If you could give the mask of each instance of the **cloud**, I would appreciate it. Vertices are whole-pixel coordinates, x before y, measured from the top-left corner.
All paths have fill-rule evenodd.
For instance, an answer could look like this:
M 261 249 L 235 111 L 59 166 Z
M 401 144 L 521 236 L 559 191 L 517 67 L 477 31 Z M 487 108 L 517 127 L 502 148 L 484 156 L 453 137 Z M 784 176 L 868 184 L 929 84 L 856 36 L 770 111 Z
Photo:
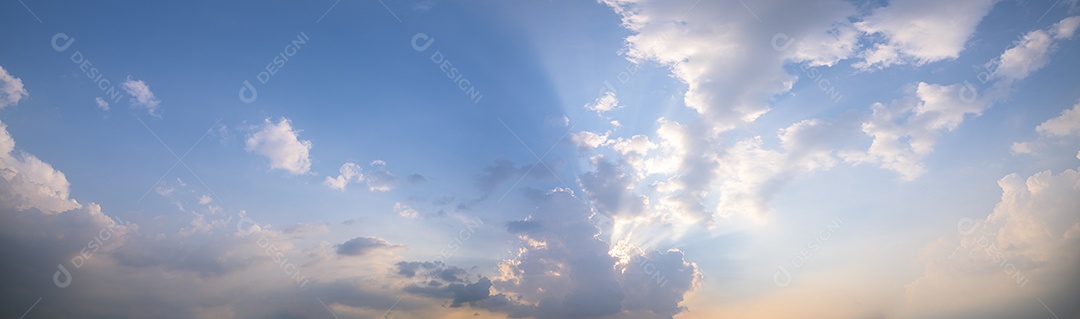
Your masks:
M 1059 116 L 1045 121 L 1034 128 L 1039 133 L 1039 137 L 1035 140 L 1022 142 L 1014 142 L 1011 147 L 1011 152 L 1015 154 L 1034 154 L 1040 149 L 1046 148 L 1048 143 L 1054 141 L 1064 141 L 1064 138 L 1080 136 L 1080 100 L 1071 108 L 1063 110 Z
M 528 177 L 536 179 L 548 178 L 552 176 L 544 166 L 547 166 L 554 170 L 558 170 L 564 163 L 557 159 L 547 163 L 539 163 L 530 165 L 526 164 L 519 167 L 509 160 L 503 159 L 498 159 L 484 168 L 484 173 L 476 180 L 476 186 L 486 194 L 489 193 L 504 183 L 511 180 L 515 177 L 519 177 L 518 180 Z
M 594 111 L 601 114 L 606 112 L 622 108 L 623 107 L 616 98 L 615 93 L 608 91 L 603 95 L 590 104 L 586 104 L 584 107 L 589 110 Z
M 339 169 L 340 174 L 335 177 L 327 176 L 324 180 L 324 185 L 334 190 L 344 191 L 349 183 L 366 183 L 370 191 L 378 191 L 383 192 L 391 190 L 400 184 L 399 179 L 385 168 L 386 164 L 383 160 L 375 160 L 370 164 L 368 172 L 364 173 L 362 167 L 358 164 L 351 162 L 344 163 Z M 416 181 L 413 176 L 410 176 L 410 182 L 418 183 L 421 181 Z M 414 174 L 422 180 L 422 176 Z
M 557 189 L 538 199 L 538 206 L 525 222 L 510 223 L 510 229 L 516 231 L 522 243 L 516 257 L 501 262 L 499 275 L 490 279 L 491 295 L 483 296 L 488 278 L 482 278 L 458 289 L 466 292 L 471 284 L 473 293 L 462 293 L 456 296 L 455 302 L 473 302 L 475 307 L 506 313 L 511 317 L 560 318 L 590 318 L 606 316 L 668 318 L 683 310 L 679 305 L 685 293 L 693 288 L 700 279 L 694 264 L 683 262 L 681 253 L 647 254 L 643 255 L 629 254 L 625 256 L 642 256 L 647 259 L 623 260 L 610 255 L 611 246 L 597 237 L 597 230 L 589 220 L 590 210 L 567 190 Z M 512 225 L 538 224 L 543 226 L 514 226 Z M 658 283 L 653 276 L 666 278 Z
M 640 180 L 633 174 L 626 172 L 625 168 L 601 156 L 596 156 L 590 160 L 595 167 L 595 171 L 587 172 L 580 177 L 580 183 L 588 199 L 599 213 L 609 216 L 636 216 L 646 214 L 647 197 L 637 194 L 633 191 Z
M 309 158 L 309 152 L 313 144 L 307 140 L 299 140 L 298 135 L 301 131 L 293 128 L 290 120 L 283 117 L 275 124 L 268 117 L 258 130 L 248 136 L 245 142 L 245 149 L 267 157 L 270 161 L 270 168 L 275 169 L 282 169 L 294 175 L 305 174 L 310 170 L 311 162 Z
M 24 210 L 34 208 L 46 214 L 55 214 L 82 207 L 76 200 L 69 198 L 70 192 L 70 184 L 66 178 L 65 174 L 31 154 L 15 151 L 15 141 L 7 130 L 7 125 L 0 121 L 0 179 L 4 180 L 3 186 L 0 190 L 0 197 L 6 204 L 13 205 L 15 209 Z
M 1049 137 L 1054 136 L 1060 137 L 1065 136 L 1075 136 L 1080 135 L 1080 102 L 1076 102 L 1071 109 L 1064 110 L 1059 116 L 1039 124 L 1035 129 L 1040 135 Z
M 1074 16 L 1063 20 L 1045 30 L 1036 30 L 1026 34 L 1012 47 L 1003 52 L 996 61 L 995 77 L 1009 81 L 1024 79 L 1033 72 L 1046 66 L 1049 62 L 1049 56 L 1057 49 L 1056 41 L 1071 39 L 1080 20 L 1080 16 Z
M 997 182 L 1002 190 L 1000 201 L 985 218 L 962 219 L 956 224 L 957 235 L 939 239 L 927 246 L 923 253 L 923 274 L 908 285 L 905 290 L 902 317 L 929 313 L 940 314 L 984 314 L 980 317 L 1023 317 L 1047 311 L 1031 296 L 1041 297 L 1048 304 L 1060 304 L 1080 292 L 1071 281 L 1062 278 L 1075 278 L 1077 268 L 1080 264 L 1080 186 L 1080 171 L 1068 169 L 1057 175 L 1045 170 L 1024 178 L 1017 174 L 1009 174 Z
M 845 160 L 856 163 L 877 163 L 883 168 L 898 172 L 904 180 L 914 180 L 926 171 L 922 158 L 932 152 L 937 139 L 943 131 L 952 131 L 963 122 L 966 116 L 978 116 L 995 101 L 985 96 L 971 101 L 963 101 L 965 92 L 973 92 L 962 84 L 945 86 L 921 82 L 913 89 L 910 97 L 894 101 L 889 104 L 876 103 L 872 105 L 872 116 L 862 124 L 862 131 L 874 139 L 866 152 L 848 152 L 844 154 Z
M 218 318 L 224 315 L 239 318 L 294 317 L 327 316 L 328 306 L 341 316 L 358 317 L 385 311 L 397 304 L 403 286 L 387 272 L 398 257 L 388 254 L 371 254 L 375 251 L 402 248 L 375 237 L 358 237 L 335 247 L 324 242 L 306 247 L 294 239 L 314 234 L 327 227 L 302 225 L 277 232 L 271 225 L 255 223 L 244 210 L 231 215 L 213 204 L 215 199 L 186 190 L 170 192 L 171 199 L 185 196 L 202 207 L 191 223 L 209 227 L 180 228 L 160 224 L 157 217 L 148 225 L 139 225 L 106 215 L 100 205 L 93 203 L 81 205 L 69 196 L 69 185 L 63 173 L 30 154 L 14 151 L 15 141 L 0 122 L 0 221 L 0 256 L 18 256 L 15 262 L 0 263 L 0 272 L 6 285 L 0 286 L 0 308 L 5 313 L 22 313 L 41 296 L 46 296 L 32 311 L 34 317 L 93 317 Z M 408 317 L 431 317 L 440 305 L 429 301 L 404 301 L 394 309 Z M 451 291 L 461 305 L 476 298 L 476 284 Z M 464 271 L 447 268 L 438 277 L 464 283 Z M 335 258 L 339 254 L 362 255 L 366 258 Z M 257 294 L 236 294 L 235 291 L 257 291 Z M 126 289 L 112 289 L 121 282 Z M 194 299 L 183 296 L 203 296 Z
M 22 80 L 11 75 L 7 70 L 0 66 L 0 109 L 15 105 L 23 98 L 28 97 L 28 93 L 23 84 Z
M 105 111 L 109 111 L 110 107 L 109 103 L 102 98 L 100 97 L 95 97 L 95 102 L 97 106 L 101 109 Z
M 416 218 L 420 215 L 414 208 L 407 204 L 402 203 L 398 202 L 394 204 L 394 211 L 400 216 L 406 218 Z
M 340 255 L 353 256 L 361 256 L 378 249 L 387 248 L 397 248 L 403 246 L 397 245 L 392 245 L 387 241 L 383 239 L 375 237 L 356 237 L 336 246 L 336 253 Z
M 383 192 L 391 190 L 399 184 L 399 180 L 390 172 L 386 168 L 386 163 L 381 160 L 376 160 L 371 163 L 371 170 L 367 173 L 366 178 L 367 184 L 370 191 L 378 191 Z
M 609 143 L 608 137 L 610 132 L 601 135 L 597 133 L 588 131 L 583 131 L 571 135 L 571 141 L 579 147 L 583 149 L 594 149 Z
M 768 102 L 774 95 L 788 91 L 796 78 L 783 69 L 786 60 L 815 61 L 822 65 L 846 57 L 855 40 L 852 32 L 835 21 L 845 21 L 857 12 L 850 3 L 842 1 L 821 1 L 813 3 L 768 1 L 757 1 L 748 8 L 737 2 L 682 2 L 638 0 L 604 0 L 621 16 L 623 26 L 635 34 L 626 38 L 628 58 L 635 62 L 656 61 L 670 68 L 673 76 L 688 85 L 682 102 L 704 118 L 712 130 L 725 131 L 755 120 L 769 111 Z M 803 42 L 793 50 L 769 42 L 779 36 Z M 761 21 L 766 21 L 771 28 L 761 28 Z M 822 46 L 805 45 L 808 43 L 828 43 Z
M 423 183 L 427 181 L 426 177 L 420 174 L 414 173 L 415 174 L 411 174 L 406 177 L 406 181 L 410 184 L 419 184 Z
M 922 159 L 932 152 L 939 136 L 944 132 L 955 130 L 968 117 L 979 116 L 988 108 L 1006 98 L 1015 82 L 1025 78 L 1035 71 L 1045 66 L 1054 47 L 1051 38 L 1065 39 L 1072 35 L 1070 30 L 1058 31 L 1069 26 L 1075 17 L 1062 20 L 1046 30 L 1037 30 L 1027 33 L 1022 40 L 1003 52 L 1001 56 L 993 61 L 997 68 L 986 84 L 990 86 L 982 92 L 969 82 L 947 85 L 932 84 L 920 82 L 908 91 L 908 96 L 887 104 L 874 103 L 871 108 L 873 113 L 869 119 L 863 123 L 862 131 L 874 139 L 866 152 L 845 152 L 845 160 L 856 163 L 876 163 L 882 167 L 899 173 L 904 180 L 914 180 L 923 174 L 926 169 Z M 1013 152 L 1027 151 L 1030 145 L 1014 145 Z M 1060 34 L 1060 38 L 1049 33 Z M 1067 31 L 1071 34 L 1059 33 Z
M 151 116 L 160 116 L 159 108 L 160 106 L 160 100 L 158 100 L 145 82 L 141 80 L 132 80 L 129 76 L 126 81 L 121 84 L 121 86 L 131 97 L 131 103 L 133 107 L 144 107 Z
M 350 162 L 345 162 L 339 169 L 340 174 L 336 177 L 331 177 L 327 176 L 324 181 L 324 184 L 330 188 L 335 190 L 344 191 L 347 185 L 351 182 L 362 182 L 364 178 L 361 167 L 358 164 Z
M 956 1 L 944 3 L 931 0 L 892 1 L 886 6 L 873 9 L 872 13 L 853 25 L 860 31 L 868 35 L 880 35 L 884 40 L 873 44 L 869 49 L 860 54 L 861 61 L 855 64 L 856 68 L 881 68 L 896 64 L 910 64 L 919 65 L 958 57 L 965 48 L 965 44 L 975 32 L 979 23 L 989 12 L 997 0 Z
M 635 175 L 653 180 L 648 200 L 655 210 L 669 220 L 714 225 L 717 211 L 759 212 L 763 209 L 745 210 L 731 206 L 749 196 L 731 194 L 722 200 L 723 207 L 714 206 L 719 196 L 734 189 L 719 190 L 717 182 L 735 180 L 727 186 L 734 187 L 741 183 L 770 185 L 751 192 L 764 192 L 783 184 L 771 181 L 756 181 L 761 174 L 745 178 L 732 174 L 753 172 L 739 168 L 766 165 L 724 155 L 734 142 L 725 133 L 753 122 L 770 110 L 769 103 L 779 94 L 789 91 L 798 77 L 784 68 L 790 62 L 829 67 L 856 54 L 860 33 L 849 22 L 859 11 L 847 1 L 801 2 L 757 1 L 753 4 L 736 2 L 681 2 L 638 0 L 603 0 L 621 16 L 623 26 L 634 34 L 626 38 L 626 56 L 633 62 L 655 61 L 669 68 L 673 76 L 688 86 L 682 97 L 683 104 L 698 115 L 688 120 L 659 118 L 654 136 L 616 137 L 582 133 L 576 140 L 587 148 L 604 146 L 612 140 Z M 767 168 L 776 174 L 796 171 L 781 167 Z M 777 165 L 786 165 L 781 155 L 777 155 Z M 748 151 L 745 156 L 767 155 Z M 770 28 L 761 28 L 763 20 Z

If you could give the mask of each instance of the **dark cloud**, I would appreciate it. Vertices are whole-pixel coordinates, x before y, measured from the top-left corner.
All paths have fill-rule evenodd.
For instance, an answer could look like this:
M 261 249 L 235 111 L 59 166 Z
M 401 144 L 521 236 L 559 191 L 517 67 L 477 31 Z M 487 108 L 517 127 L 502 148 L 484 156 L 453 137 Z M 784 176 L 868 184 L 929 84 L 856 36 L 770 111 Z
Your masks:
M 619 164 L 598 156 L 595 160 L 596 170 L 582 175 L 580 179 L 582 187 L 588 198 L 599 212 L 608 216 L 621 215 L 626 216 L 636 216 L 644 213 L 646 200 L 645 196 L 634 194 L 633 187 L 638 182 L 626 169 L 624 164 Z
M 474 304 L 476 302 L 486 299 L 490 296 L 490 291 L 492 284 L 488 278 L 480 278 L 476 283 L 466 284 L 450 284 L 447 288 L 453 296 L 451 307 L 460 307 L 464 303 Z
M 336 251 L 338 255 L 355 256 L 363 255 L 380 248 L 393 248 L 400 247 L 400 245 L 392 245 L 387 241 L 383 239 L 375 237 L 356 237 L 336 246 Z
M 528 220 L 524 220 L 522 221 L 513 221 L 507 222 L 507 231 L 510 233 L 526 233 L 541 229 L 542 228 L 542 224 L 536 221 Z
M 507 231 L 524 237 L 530 244 L 522 243 L 519 253 L 512 263 L 504 263 L 500 279 L 490 280 L 484 277 L 469 283 L 455 283 L 444 286 L 411 286 L 406 292 L 451 300 L 451 307 L 468 306 L 504 313 L 513 318 L 594 318 L 607 316 L 657 318 L 670 318 L 684 309 L 679 306 L 685 293 L 693 289 L 700 278 L 696 265 L 684 261 L 680 251 L 658 252 L 654 251 L 634 257 L 630 263 L 623 264 L 609 254 L 610 245 L 596 237 L 597 229 L 589 221 L 591 210 L 568 190 L 557 189 L 545 194 L 534 194 L 539 207 L 525 220 L 507 222 Z M 406 264 L 412 269 L 434 264 Z M 598 174 L 596 178 L 617 177 L 617 174 Z M 492 288 L 499 293 L 491 294 Z
M 557 172 L 566 164 L 560 159 L 553 160 L 546 163 L 528 164 L 522 166 L 518 166 L 506 159 L 498 159 L 491 164 L 484 168 L 484 174 L 477 181 L 477 187 L 485 193 L 489 193 L 504 183 L 513 180 L 519 179 L 523 177 L 529 177 L 535 179 L 547 179 L 552 178 L 552 173 L 548 171 L 548 168 Z
M 428 180 L 422 175 L 414 173 L 406 177 L 406 181 L 410 184 L 418 184 L 426 182 Z

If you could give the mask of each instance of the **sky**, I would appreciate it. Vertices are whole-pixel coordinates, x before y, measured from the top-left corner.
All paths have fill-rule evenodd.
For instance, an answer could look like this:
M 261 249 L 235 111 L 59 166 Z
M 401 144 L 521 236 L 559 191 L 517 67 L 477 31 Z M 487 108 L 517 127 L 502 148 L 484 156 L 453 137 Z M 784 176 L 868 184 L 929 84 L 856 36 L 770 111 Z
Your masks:
M 409 0 L 268 2 L 194 1 L 58 2 L 15 0 L 0 3 L 0 277 L 0 316 L 7 318 L 591 318 L 1080 318 L 1080 22 L 1077 0 L 849 1 L 705 0 L 498 1 Z

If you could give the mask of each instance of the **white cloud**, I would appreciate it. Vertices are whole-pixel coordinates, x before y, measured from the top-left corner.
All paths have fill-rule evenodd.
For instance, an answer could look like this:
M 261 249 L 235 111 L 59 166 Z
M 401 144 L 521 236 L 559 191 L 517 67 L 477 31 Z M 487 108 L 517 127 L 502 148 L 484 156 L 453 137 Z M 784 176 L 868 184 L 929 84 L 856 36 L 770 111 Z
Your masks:
M 582 149 L 594 149 L 608 143 L 609 142 L 607 138 L 610 134 L 610 131 L 602 135 L 589 131 L 583 131 L 571 135 L 571 141 Z
M 1074 34 L 1080 24 L 1080 16 L 1073 16 L 1060 21 L 1052 27 L 1050 32 L 1052 33 L 1055 39 L 1064 39 L 1071 38 Z
M 97 106 L 101 109 L 107 112 L 110 108 L 110 104 L 102 98 L 100 97 L 95 97 L 95 102 Z
M 389 191 L 396 187 L 400 183 L 399 179 L 385 168 L 387 162 L 380 160 L 376 160 L 370 163 L 368 172 L 364 173 L 362 167 L 358 164 L 351 162 L 344 163 L 339 169 L 340 174 L 336 177 L 327 176 L 324 180 L 323 184 L 332 189 L 343 191 L 349 183 L 359 183 L 366 182 L 369 190 L 382 192 Z M 424 177 L 416 175 L 421 179 Z
M 820 32 L 804 34 L 800 39 L 795 40 L 794 50 L 791 54 L 792 61 L 801 62 L 807 62 L 810 67 L 831 66 L 842 60 L 849 58 L 855 54 L 858 47 L 858 38 L 863 34 L 848 23 L 834 22 L 830 29 Z M 783 45 L 779 40 L 788 41 L 783 38 L 777 38 L 775 45 Z
M 15 141 L 7 130 L 7 125 L 0 121 L 0 176 L 4 181 L 0 193 L 0 199 L 19 210 L 37 209 L 46 214 L 55 214 L 83 207 L 76 200 L 69 198 L 70 186 L 65 174 L 31 154 L 14 151 Z
M 362 172 L 362 168 L 358 164 L 350 162 L 345 162 L 339 169 L 340 174 L 336 177 L 331 177 L 327 176 L 324 181 L 325 185 L 332 189 L 343 191 L 350 182 L 356 182 L 358 183 L 364 180 L 364 176 Z
M 1060 115 L 1054 118 L 1047 120 L 1036 126 L 1035 130 L 1039 133 L 1039 137 L 1035 141 L 1015 142 L 1012 144 L 1011 151 L 1015 154 L 1036 154 L 1038 150 L 1046 148 L 1050 143 L 1061 142 L 1069 142 L 1064 138 L 1080 136 L 1080 102 L 1077 102 L 1072 108 L 1063 110 Z
M 21 79 L 10 75 L 7 70 L 0 66 L 0 109 L 15 105 L 23 98 L 28 97 L 28 93 L 23 84 Z
M 996 60 L 997 64 L 994 74 L 998 78 L 1003 79 L 1007 82 L 1026 78 L 1033 72 L 1046 66 L 1049 62 L 1049 57 L 1056 49 L 1055 41 L 1071 39 L 1078 23 L 1080 23 L 1080 15 L 1064 19 L 1045 30 L 1037 30 L 1026 33 L 1013 47 L 1008 49 Z
M 619 103 L 614 93 L 609 91 L 602 96 L 598 98 L 593 103 L 585 105 L 585 108 L 594 111 L 598 113 L 602 113 L 622 108 L 623 106 L 619 104 Z
M 1032 142 L 1014 142 L 1010 147 L 1010 151 L 1015 154 L 1029 154 L 1034 153 L 1034 147 Z
M 653 150 L 658 148 L 658 145 L 650 141 L 649 137 L 645 135 L 635 135 L 630 138 L 617 138 L 612 145 L 612 149 L 620 153 L 622 157 L 634 170 L 642 178 L 646 171 L 644 158 Z
M 851 152 L 843 154 L 846 160 L 858 163 L 866 162 L 877 163 L 882 167 L 899 173 L 904 180 L 914 180 L 926 171 L 921 159 L 932 151 L 941 132 L 954 130 L 968 115 L 979 116 L 993 101 L 983 98 L 968 102 L 962 101 L 961 92 L 966 89 L 962 84 L 945 86 L 920 82 L 910 97 L 894 101 L 889 104 L 875 103 L 872 107 L 873 112 L 870 119 L 863 123 L 862 131 L 874 139 L 866 152 Z
M 962 219 L 956 225 L 957 235 L 939 239 L 928 246 L 924 252 L 924 273 L 906 287 L 901 318 L 923 313 L 975 313 L 984 312 L 1002 317 L 1026 317 L 1047 311 L 1031 297 L 1040 295 L 1049 305 L 1055 296 L 1075 296 L 1078 288 L 1070 281 L 1061 278 L 1073 278 L 1080 261 L 1080 172 L 1070 169 L 1056 175 L 1044 170 L 1026 178 L 1013 173 L 997 181 L 1002 190 L 1000 201 L 986 218 Z M 950 300 L 946 304 L 939 300 Z
M 996 0 L 949 1 L 945 2 L 930 0 L 906 0 L 904 1 L 891 1 L 887 6 L 874 9 L 871 14 L 853 25 L 858 29 L 868 35 L 879 35 L 884 37 L 886 41 L 876 43 L 861 54 L 862 61 L 855 64 L 856 68 L 887 67 L 894 64 L 912 64 L 919 65 L 949 59 L 956 59 L 964 49 L 967 41 L 974 33 L 981 19 L 989 13 Z
M 145 82 L 141 80 L 132 80 L 129 76 L 126 81 L 121 84 L 122 87 L 128 94 L 132 96 L 131 101 L 132 106 L 145 108 L 150 115 L 156 116 L 160 116 L 159 108 L 160 106 L 160 100 L 158 100 Z
M 1027 33 L 1021 41 L 1008 49 L 997 59 L 998 68 L 987 89 L 981 92 L 969 82 L 950 85 L 929 84 L 921 81 L 906 97 L 887 104 L 879 103 L 872 104 L 872 117 L 863 123 L 863 132 L 874 139 L 866 152 L 844 152 L 845 160 L 858 163 L 869 162 L 899 173 L 904 180 L 913 180 L 925 173 L 925 165 L 921 160 L 932 151 L 939 136 L 944 132 L 955 130 L 968 117 L 978 116 L 991 106 L 1006 98 L 1014 83 L 1025 78 L 1046 65 L 1053 50 L 1053 45 L 1049 31 L 1036 30 Z M 1013 146 L 1013 152 L 1020 153 L 1030 150 L 1030 145 L 1021 144 Z M 1048 28 L 1052 30 L 1062 29 L 1061 25 L 1071 23 L 1071 17 Z
M 748 215 L 761 215 L 768 207 L 760 200 L 767 199 L 792 173 L 807 171 L 802 164 L 788 161 L 798 156 L 764 149 L 760 141 L 748 140 L 733 146 L 731 137 L 723 133 L 755 121 L 770 110 L 769 103 L 776 95 L 789 91 L 798 77 L 784 69 L 789 62 L 807 63 L 812 66 L 831 66 L 856 54 L 861 33 L 847 21 L 858 13 L 852 3 L 845 1 L 785 2 L 777 1 L 757 1 L 750 3 L 720 1 L 682 2 L 650 0 L 605 0 L 622 18 L 623 26 L 634 33 L 626 38 L 628 58 L 634 62 L 655 61 L 670 68 L 672 76 L 686 84 L 687 88 L 682 97 L 683 104 L 698 114 L 697 118 L 686 120 L 658 119 L 655 139 L 633 138 L 635 148 L 629 140 L 593 134 L 584 134 L 578 137 L 579 144 L 597 148 L 613 142 L 636 176 L 651 179 L 649 202 L 656 212 L 668 220 L 687 221 L 713 225 L 716 214 L 725 215 L 736 211 Z M 825 163 L 813 160 L 818 165 L 825 168 Z M 728 151 L 742 151 L 734 156 Z M 762 28 L 762 20 L 770 27 Z
M 1066 109 L 1059 116 L 1041 123 L 1036 127 L 1036 131 L 1045 136 L 1061 136 L 1080 135 L 1080 102 L 1078 102 L 1070 109 Z
M 705 1 L 688 3 L 668 1 L 632 0 L 604 0 L 622 16 L 623 26 L 635 33 L 626 39 L 628 57 L 635 61 L 653 60 L 670 67 L 672 75 L 687 85 L 683 103 L 705 118 L 712 130 L 724 131 L 755 120 L 769 110 L 768 101 L 775 95 L 789 90 L 795 77 L 783 69 L 784 61 L 791 59 L 813 61 L 819 64 L 828 64 L 848 55 L 854 42 L 853 32 L 835 24 L 856 13 L 852 4 L 842 1 L 790 2 L 756 1 L 749 10 L 737 1 Z M 768 45 L 778 31 L 794 41 L 806 39 L 794 50 Z M 756 16 L 769 22 L 769 28 L 762 28 Z M 821 46 L 805 44 L 828 42 Z
M 286 118 L 282 118 L 275 124 L 268 117 L 258 130 L 248 136 L 245 142 L 245 149 L 267 157 L 270 161 L 270 167 L 276 169 L 282 169 L 292 174 L 305 174 L 310 170 L 311 162 L 309 158 L 309 152 L 313 144 L 307 140 L 301 140 L 297 137 L 301 130 L 294 130 L 291 121 Z
M 1020 42 L 1015 46 L 1005 51 L 1000 57 L 996 71 L 996 75 L 1002 78 L 1011 79 L 1021 79 L 1026 77 L 1032 72 L 1045 66 L 1049 61 L 1048 53 L 1050 52 L 1053 41 L 1051 37 L 1047 32 L 1039 31 L 1027 33 Z
M 399 203 L 401 202 L 395 202 L 393 210 L 400 216 L 406 218 L 416 218 L 420 215 L 414 208 L 407 204 Z
M 740 140 L 726 150 L 719 160 L 719 175 L 727 177 L 719 182 L 719 197 L 715 213 L 722 217 L 740 215 L 759 220 L 770 215 L 769 203 L 782 187 L 799 174 L 832 168 L 836 162 L 833 153 L 837 129 L 817 119 L 799 121 L 777 132 L 783 148 L 779 150 L 771 150 L 764 147 L 763 140 L 759 137 Z

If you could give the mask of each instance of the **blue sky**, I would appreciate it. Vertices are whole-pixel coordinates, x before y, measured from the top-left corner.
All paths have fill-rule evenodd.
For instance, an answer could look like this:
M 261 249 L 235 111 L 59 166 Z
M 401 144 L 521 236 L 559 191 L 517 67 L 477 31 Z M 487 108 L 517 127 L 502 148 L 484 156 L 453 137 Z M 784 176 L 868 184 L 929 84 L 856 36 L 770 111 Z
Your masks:
M 0 191 L 1 309 L 11 317 L 340 318 L 988 318 L 1077 318 L 1080 270 L 1080 58 L 1077 1 L 724 1 L 333 1 L 297 3 L 56 3 L 16 0 L 0 9 Z

